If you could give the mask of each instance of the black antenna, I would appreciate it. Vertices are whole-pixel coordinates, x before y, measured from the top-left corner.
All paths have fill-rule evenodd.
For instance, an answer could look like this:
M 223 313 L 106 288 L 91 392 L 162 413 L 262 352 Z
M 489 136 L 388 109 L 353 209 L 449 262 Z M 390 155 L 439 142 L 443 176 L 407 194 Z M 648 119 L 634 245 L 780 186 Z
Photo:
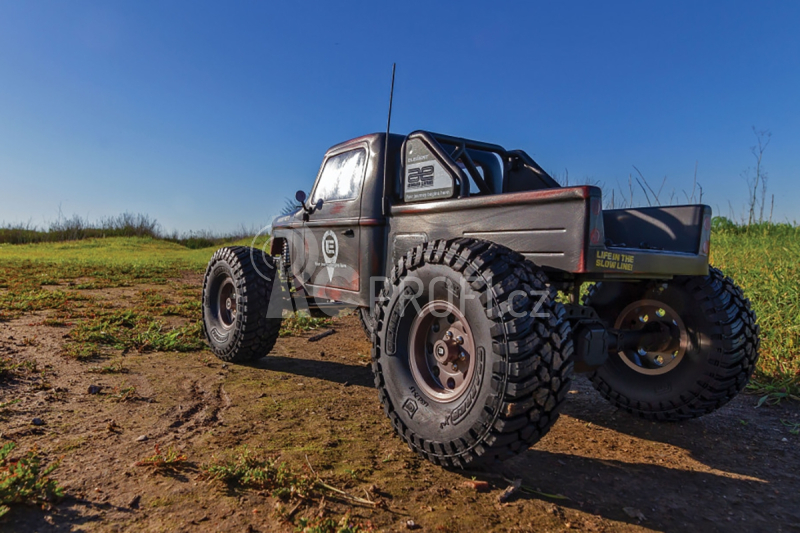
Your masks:
M 393 100 L 393 94 L 395 78 L 396 63 L 393 63 L 389 107 L 385 140 L 384 153 L 384 183 L 382 209 L 382 216 L 386 216 L 387 200 L 387 195 L 389 192 L 389 185 L 390 181 L 388 178 L 388 160 L 389 154 L 388 149 Z

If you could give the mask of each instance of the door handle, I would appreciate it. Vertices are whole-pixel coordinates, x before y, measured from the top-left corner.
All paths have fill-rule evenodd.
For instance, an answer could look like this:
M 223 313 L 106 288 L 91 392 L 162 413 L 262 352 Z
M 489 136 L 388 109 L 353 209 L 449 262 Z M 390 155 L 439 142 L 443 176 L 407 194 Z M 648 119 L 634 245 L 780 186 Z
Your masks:
M 353 237 L 354 235 L 354 230 L 352 229 L 347 229 L 343 231 L 342 230 L 342 234 L 348 237 Z

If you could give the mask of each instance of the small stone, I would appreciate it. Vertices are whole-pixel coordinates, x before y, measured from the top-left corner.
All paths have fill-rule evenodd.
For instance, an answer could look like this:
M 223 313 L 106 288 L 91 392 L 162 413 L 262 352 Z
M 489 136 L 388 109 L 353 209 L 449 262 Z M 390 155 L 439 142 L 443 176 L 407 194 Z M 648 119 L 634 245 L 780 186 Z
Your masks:
M 92 395 L 96 395 L 97 394 L 101 391 L 102 387 L 98 385 L 90 385 L 88 388 L 88 394 Z
M 408 519 L 410 520 L 407 520 L 405 525 L 407 529 L 412 530 L 418 529 L 420 526 L 417 525 L 414 520 Z
M 780 440 L 783 442 L 788 442 L 788 439 L 785 437 Z
M 138 442 L 143 442 L 148 440 L 148 436 L 146 435 L 141 435 L 135 440 Z
M 36 426 L 39 426 L 44 425 L 44 421 L 40 418 L 37 417 L 32 419 L 32 424 Z
M 128 507 L 134 509 L 138 508 L 140 503 L 141 497 L 140 495 L 137 495 L 132 498 L 128 504 Z
M 221 368 L 225 369 L 228 368 L 228 367 L 227 363 L 223 363 L 221 366 Z

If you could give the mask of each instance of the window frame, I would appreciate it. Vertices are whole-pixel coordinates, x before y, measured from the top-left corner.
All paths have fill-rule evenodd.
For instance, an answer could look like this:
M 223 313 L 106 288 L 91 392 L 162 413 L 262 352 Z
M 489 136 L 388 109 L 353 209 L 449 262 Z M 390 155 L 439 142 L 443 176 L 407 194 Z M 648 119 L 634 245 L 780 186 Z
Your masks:
M 316 200 L 315 196 L 319 187 L 324 170 L 328 162 L 334 158 L 350 152 L 362 151 L 364 155 L 364 162 L 358 184 L 357 190 L 355 196 L 348 198 L 329 200 L 324 198 L 322 199 L 325 205 L 329 203 L 350 202 L 359 199 L 363 188 L 363 184 L 369 162 L 369 151 L 367 145 L 358 145 L 354 146 L 348 146 L 334 152 L 328 153 L 324 159 L 319 170 L 312 190 L 310 195 L 310 199 L 312 203 Z

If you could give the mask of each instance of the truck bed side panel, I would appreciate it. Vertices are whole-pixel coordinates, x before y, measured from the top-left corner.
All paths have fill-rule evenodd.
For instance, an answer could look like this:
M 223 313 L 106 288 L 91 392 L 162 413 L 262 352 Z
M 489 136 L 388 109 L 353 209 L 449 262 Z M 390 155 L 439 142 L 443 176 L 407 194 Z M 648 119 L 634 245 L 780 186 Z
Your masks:
M 389 241 L 393 247 L 391 259 L 392 264 L 409 249 L 421 242 L 462 237 L 482 239 L 506 246 L 521 253 L 536 264 L 549 269 L 571 272 L 582 272 L 584 268 L 584 255 L 589 197 L 600 197 L 600 191 L 594 187 L 574 187 L 474 197 L 416 204 L 393 206 L 390 222 Z

